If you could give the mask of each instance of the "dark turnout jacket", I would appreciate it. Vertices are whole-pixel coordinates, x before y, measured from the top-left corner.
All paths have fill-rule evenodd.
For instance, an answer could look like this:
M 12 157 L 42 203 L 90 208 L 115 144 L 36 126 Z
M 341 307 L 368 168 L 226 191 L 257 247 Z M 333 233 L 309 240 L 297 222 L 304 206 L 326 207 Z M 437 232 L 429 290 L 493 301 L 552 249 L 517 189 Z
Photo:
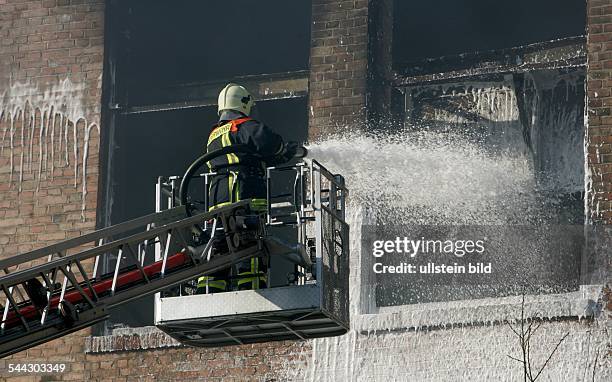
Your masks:
M 246 199 L 253 199 L 252 208 L 259 211 L 265 211 L 266 195 L 265 172 L 266 167 L 286 162 L 289 159 L 284 157 L 285 145 L 281 136 L 275 133 L 263 123 L 237 112 L 226 111 L 221 114 L 219 122 L 210 133 L 206 147 L 207 153 L 229 146 L 239 144 L 245 144 L 251 147 L 258 156 L 246 153 L 236 153 L 219 156 L 207 163 L 211 171 L 218 174 L 211 179 L 209 187 L 209 205 L 211 209 Z

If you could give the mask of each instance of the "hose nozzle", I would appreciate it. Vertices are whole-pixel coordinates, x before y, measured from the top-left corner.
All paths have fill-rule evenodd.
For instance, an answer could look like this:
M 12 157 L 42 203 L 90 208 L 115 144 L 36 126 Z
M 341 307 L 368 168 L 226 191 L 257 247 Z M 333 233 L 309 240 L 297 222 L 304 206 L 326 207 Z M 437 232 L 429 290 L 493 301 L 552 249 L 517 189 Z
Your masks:
M 294 155 L 295 158 L 303 158 L 307 156 L 308 152 L 308 150 L 304 147 L 301 146 L 297 148 Z

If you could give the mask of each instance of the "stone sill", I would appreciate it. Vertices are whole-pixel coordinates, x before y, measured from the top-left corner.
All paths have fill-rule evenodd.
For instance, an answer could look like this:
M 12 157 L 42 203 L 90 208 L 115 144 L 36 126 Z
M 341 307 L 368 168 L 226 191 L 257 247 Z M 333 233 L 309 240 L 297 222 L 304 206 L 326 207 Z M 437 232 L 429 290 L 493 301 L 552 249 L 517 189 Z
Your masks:
M 154 326 L 144 326 L 146 327 L 114 329 L 111 335 L 101 336 L 90 336 L 86 338 L 85 349 L 85 353 L 100 353 L 126 351 L 133 351 L 165 348 L 180 347 L 184 346 Z
M 521 317 L 521 295 L 509 297 L 434 303 L 379 308 L 377 314 L 361 314 L 351 317 L 351 328 L 362 333 L 402 331 L 459 326 L 486 325 L 518 321 Z M 525 317 L 546 319 L 583 318 L 592 318 L 598 315 L 600 308 L 597 304 L 603 286 L 582 286 L 579 291 L 561 294 L 530 296 L 525 296 Z M 93 354 L 110 352 L 147 350 L 154 349 L 183 347 L 183 345 L 154 326 L 115 329 L 111 335 L 103 336 L 91 336 L 86 339 L 85 352 Z
M 510 296 L 508 297 L 421 304 L 379 308 L 377 314 L 361 314 L 351 318 L 351 325 L 353 329 L 363 333 L 382 331 L 417 330 L 429 328 L 441 328 L 457 326 L 489 325 L 521 320 L 521 296 Z M 597 317 L 601 309 L 597 302 L 603 288 L 598 286 L 581 286 L 580 290 L 568 293 L 547 295 L 525 296 L 525 317 L 549 320 L 573 318 L 577 319 Z

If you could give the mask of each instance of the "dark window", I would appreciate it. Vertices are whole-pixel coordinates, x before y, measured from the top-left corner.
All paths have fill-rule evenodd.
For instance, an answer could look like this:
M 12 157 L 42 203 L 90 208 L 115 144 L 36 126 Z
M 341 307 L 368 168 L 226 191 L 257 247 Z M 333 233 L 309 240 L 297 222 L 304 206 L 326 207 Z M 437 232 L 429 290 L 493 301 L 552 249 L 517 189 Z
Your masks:
M 506 189 L 478 205 L 472 221 L 451 220 L 464 210 L 453 201 L 436 201 L 436 206 L 422 205 L 406 206 L 406 214 L 412 221 L 425 220 L 425 224 L 412 226 L 413 236 L 444 240 L 455 229 L 466 236 L 487 234 L 496 243 L 489 259 L 501 274 L 494 285 L 482 277 L 470 285 L 460 278 L 418 277 L 410 275 L 378 276 L 366 265 L 363 284 L 376 293 L 366 292 L 365 310 L 374 314 L 376 307 L 512 295 L 519 293 L 559 293 L 578 289 L 584 226 L 584 162 L 585 38 L 586 18 L 586 3 L 581 0 L 521 0 L 506 2 L 483 0 L 452 1 L 448 0 L 416 1 L 394 0 L 392 21 L 393 29 L 392 57 L 395 86 L 404 132 L 439 138 L 435 143 L 443 146 L 447 139 L 457 147 L 468 148 L 492 163 L 515 160 L 527 180 L 526 186 Z M 366 231 L 373 236 L 396 236 L 411 235 L 408 227 L 393 227 L 393 222 L 387 222 L 386 232 Z M 401 256 L 387 256 L 381 262 L 394 265 L 405 259 Z M 473 195 L 483 195 L 487 188 L 474 181 Z M 458 179 L 479 169 L 466 166 L 464 174 L 459 171 L 451 175 Z M 492 182 L 514 179 L 508 171 Z M 485 223 L 498 215 L 502 217 L 498 223 Z M 568 56 L 545 53 L 573 52 Z
M 179 84 L 216 81 L 242 75 L 246 75 L 304 70 L 308 68 L 310 43 L 310 1 L 269 0 L 265 1 L 234 0 L 226 1 L 130 1 L 126 29 L 129 46 L 129 61 L 125 71 L 124 80 L 128 81 L 130 104 L 139 104 L 155 101 L 156 90 Z
M 98 204 L 102 225 L 110 225 L 155 212 L 155 184 L 158 176 L 182 175 L 188 165 L 204 151 L 206 139 L 217 118 L 216 95 L 227 82 L 248 75 L 247 88 L 256 95 L 267 94 L 267 87 L 258 85 L 264 76 L 269 85 L 270 74 L 280 73 L 284 81 L 297 77 L 298 90 L 282 89 L 280 95 L 271 100 L 256 98 L 258 117 L 287 140 L 305 141 L 307 134 L 308 119 L 306 90 L 310 34 L 310 1 L 291 1 L 274 0 L 263 2 L 237 0 L 228 2 L 206 1 L 111 1 L 107 9 L 105 99 L 110 108 L 106 110 L 103 143 L 108 159 L 102 175 L 106 184 L 105 199 Z M 153 324 L 153 296 L 148 296 L 112 310 L 111 318 L 95 330 L 99 335 L 116 326 L 140 326 Z M 108 257 L 105 272 L 113 269 L 115 261 Z
M 394 0 L 394 62 L 409 62 L 429 57 L 436 57 L 474 51 L 482 51 L 506 48 L 555 39 L 585 34 L 586 22 L 586 3 L 582 0 L 523 0 L 507 1 L 473 0 L 456 1 L 450 0 L 412 1 Z

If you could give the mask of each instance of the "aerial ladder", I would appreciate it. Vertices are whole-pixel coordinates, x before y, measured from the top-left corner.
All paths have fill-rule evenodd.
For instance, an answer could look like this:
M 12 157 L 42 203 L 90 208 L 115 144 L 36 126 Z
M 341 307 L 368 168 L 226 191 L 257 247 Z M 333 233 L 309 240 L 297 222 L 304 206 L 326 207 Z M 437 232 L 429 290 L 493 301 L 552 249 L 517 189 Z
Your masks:
M 208 211 L 207 192 L 208 180 L 214 173 L 199 174 L 198 169 L 214 157 L 232 152 L 250 152 L 247 146 L 235 145 L 198 158 L 182 177 L 159 178 L 156 188 L 157 200 L 155 213 L 0 261 L 0 357 L 4 357 L 63 336 L 107 319 L 112 308 L 144 296 L 157 293 L 156 305 L 161 299 L 174 308 L 187 305 L 182 299 L 199 296 L 180 296 L 164 299 L 172 288 L 254 257 L 283 257 L 295 264 L 295 276 L 280 293 L 292 288 L 294 298 L 299 298 L 306 285 L 310 296 L 315 291 L 317 301 L 299 309 L 286 309 L 290 314 L 282 315 L 282 306 L 263 303 L 256 315 L 268 314 L 262 323 L 248 318 L 256 316 L 251 312 L 225 312 L 220 320 L 202 319 L 156 320 L 158 327 L 183 343 L 196 346 L 217 346 L 293 338 L 309 338 L 343 334 L 348 328 L 348 226 L 344 220 L 344 204 L 347 191 L 342 177 L 331 173 L 314 160 L 305 160 L 295 165 L 267 168 L 267 214 L 252 215 L 246 200 Z M 293 188 L 290 192 L 276 195 L 272 192 L 275 174 L 292 173 Z M 297 230 L 297 242 L 288 243 L 270 233 L 278 226 L 287 226 Z M 196 200 L 190 187 L 193 179 L 203 180 L 203 201 Z M 253 298 L 238 292 L 216 293 L 217 298 Z M 249 320 L 248 333 L 234 326 L 236 322 L 244 323 Z M 283 333 L 268 325 L 273 315 Z M 193 337 L 195 321 L 208 323 L 199 325 L 200 335 Z M 201 304 L 217 304 L 210 299 L 197 302 Z M 221 253 L 216 249 L 220 239 L 223 243 Z M 218 331 L 231 340 L 219 339 Z M 186 320 L 192 330 L 185 331 Z

